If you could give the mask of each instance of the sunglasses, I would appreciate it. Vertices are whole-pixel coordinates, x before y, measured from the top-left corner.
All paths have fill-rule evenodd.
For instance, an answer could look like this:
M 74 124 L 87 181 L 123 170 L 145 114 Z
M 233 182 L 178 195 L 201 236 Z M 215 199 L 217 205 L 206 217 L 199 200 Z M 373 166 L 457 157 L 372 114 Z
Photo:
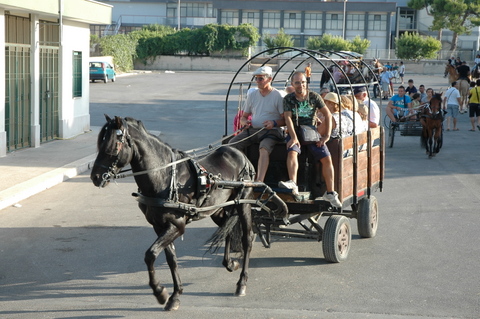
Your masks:
M 255 81 L 264 82 L 262 81 L 266 80 L 266 77 L 255 77 Z

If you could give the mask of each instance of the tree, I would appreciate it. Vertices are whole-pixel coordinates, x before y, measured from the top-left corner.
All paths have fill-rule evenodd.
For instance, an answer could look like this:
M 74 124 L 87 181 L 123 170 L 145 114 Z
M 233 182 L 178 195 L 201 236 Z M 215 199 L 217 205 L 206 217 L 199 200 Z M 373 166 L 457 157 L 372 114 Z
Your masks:
M 274 49 L 272 48 L 279 47 L 292 47 L 294 44 L 293 37 L 289 35 L 286 34 L 283 28 L 280 28 L 276 36 L 272 36 L 267 32 L 264 33 L 262 39 L 268 49 Z M 269 53 L 274 53 L 274 50 L 270 50 L 272 51 Z
M 464 34 L 470 34 L 473 26 L 480 26 L 480 4 L 478 0 L 410 0 L 407 5 L 411 8 L 418 10 L 426 9 L 428 14 L 434 17 L 433 23 L 430 29 L 439 31 L 444 28 L 453 31 L 453 35 L 450 50 L 456 51 L 458 43 L 458 36 Z
M 319 50 L 342 51 L 351 51 L 356 52 L 360 54 L 365 54 L 366 51 L 372 42 L 367 39 L 361 39 L 361 37 L 357 35 L 353 40 L 346 40 L 339 36 L 333 36 L 330 34 L 325 34 L 320 37 L 309 37 L 307 41 L 307 49 L 312 50 Z
M 333 36 L 330 34 L 323 34 L 320 38 L 316 37 L 310 38 L 307 41 L 307 48 L 311 50 L 324 50 L 335 51 L 350 50 L 350 45 L 348 41 L 344 39 L 340 36 Z
M 371 42 L 370 40 L 366 39 L 361 39 L 361 38 L 358 34 L 354 39 L 350 41 L 349 50 L 363 55 L 370 46 Z
M 399 37 L 395 39 L 396 47 L 396 54 L 398 58 L 408 60 L 417 60 L 425 59 L 434 58 L 436 54 L 441 48 L 441 42 L 433 37 L 423 37 L 416 33 L 410 33 L 406 32 Z

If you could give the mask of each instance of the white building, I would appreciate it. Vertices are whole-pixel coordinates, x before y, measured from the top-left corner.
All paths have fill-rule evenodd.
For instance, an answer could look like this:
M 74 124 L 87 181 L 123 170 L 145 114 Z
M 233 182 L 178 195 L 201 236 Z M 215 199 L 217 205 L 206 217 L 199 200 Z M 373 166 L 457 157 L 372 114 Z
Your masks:
M 0 79 L 0 98 L 5 101 L 4 106 L 0 108 L 0 156 L 5 156 L 8 152 L 27 147 L 38 147 L 44 142 L 58 138 L 68 138 L 90 130 L 89 99 L 89 67 L 88 63 L 90 52 L 90 24 L 110 24 L 112 20 L 112 6 L 104 3 L 88 0 L 0 0 L 0 25 L 4 27 L 0 33 L 0 43 L 5 49 L 0 51 L 0 73 L 6 75 Z
M 258 28 L 260 33 L 268 32 L 273 35 L 277 32 L 279 28 L 284 28 L 286 33 L 293 36 L 296 46 L 305 48 L 308 37 L 317 36 L 327 33 L 351 39 L 358 35 L 371 41 L 370 49 L 374 51 L 375 56 L 389 59 L 394 47 L 394 39 L 405 32 L 418 32 L 424 35 L 437 36 L 438 32 L 428 31 L 432 21 L 424 9 L 418 11 L 407 7 L 408 0 L 375 0 L 371 1 L 359 0 L 254 0 L 209 0 L 98 0 L 113 5 L 112 23 L 106 30 L 104 26 L 92 26 L 92 32 L 99 35 L 126 32 L 150 24 L 156 24 L 194 28 L 210 23 L 237 25 L 241 23 L 250 23 Z M 479 50 L 480 27 L 475 27 L 471 35 L 462 35 L 459 39 L 459 50 L 464 50 L 462 58 L 471 59 L 476 50 Z M 443 43 L 445 51 L 449 49 L 452 33 L 444 29 Z M 177 11 L 180 3 L 180 15 Z

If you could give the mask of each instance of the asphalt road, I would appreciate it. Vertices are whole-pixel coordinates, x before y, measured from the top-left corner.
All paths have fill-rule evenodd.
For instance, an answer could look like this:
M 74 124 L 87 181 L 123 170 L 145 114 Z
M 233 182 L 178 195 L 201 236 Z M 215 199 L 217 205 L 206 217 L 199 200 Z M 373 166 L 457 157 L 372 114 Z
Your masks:
M 480 193 L 479 164 L 480 132 L 468 132 L 467 115 L 461 115 L 458 132 L 445 132 L 443 149 L 435 158 L 429 160 L 419 145 L 419 137 L 397 136 L 393 148 L 387 150 L 385 191 L 375 194 L 379 202 L 379 228 L 375 239 L 361 239 L 356 232 L 355 220 L 351 220 L 354 234 L 348 261 L 338 264 L 329 264 L 323 258 L 320 242 L 293 238 L 275 238 L 271 249 L 265 249 L 257 239 L 253 250 L 246 298 L 233 297 L 239 273 L 228 273 L 221 265 L 222 255 L 210 255 L 203 244 L 215 229 L 213 223 L 207 219 L 190 224 L 183 239 L 176 244 L 184 290 L 179 311 L 167 314 L 156 302 L 147 283 L 147 274 L 143 259 L 145 251 L 156 238 L 130 194 L 137 189 L 132 179 L 123 180 L 104 189 L 95 188 L 86 173 L 23 201 L 20 208 L 6 208 L 0 212 L 0 317 L 5 318 L 148 318 L 157 317 L 182 318 L 389 318 L 480 318 L 480 279 L 478 272 L 480 241 L 478 234 Z M 172 74 L 156 73 L 118 78 L 115 84 L 90 83 L 92 125 L 99 126 L 104 123 L 103 114 L 132 116 L 143 121 L 148 129 L 162 131 L 161 137 L 175 147 L 183 149 L 195 148 L 216 140 L 223 134 L 223 109 L 226 91 L 233 74 L 178 73 Z M 163 254 L 156 263 L 161 279 L 171 289 L 171 278 Z M 440 87 L 445 79 L 419 76 L 416 80 Z

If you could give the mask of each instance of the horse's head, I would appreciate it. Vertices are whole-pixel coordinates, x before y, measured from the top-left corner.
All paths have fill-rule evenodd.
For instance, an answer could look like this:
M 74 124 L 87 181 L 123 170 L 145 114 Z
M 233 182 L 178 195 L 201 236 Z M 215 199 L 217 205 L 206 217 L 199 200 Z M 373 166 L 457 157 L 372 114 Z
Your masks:
M 435 93 L 432 97 L 430 101 L 430 107 L 432 108 L 432 112 L 435 113 L 437 113 L 441 111 L 442 109 L 442 103 L 443 99 L 442 98 L 443 92 L 441 93 Z
M 456 74 L 457 72 L 456 68 L 452 65 L 448 63 L 446 65 L 445 71 L 449 73 L 450 74 Z
M 98 136 L 97 141 L 98 154 L 91 172 L 91 179 L 95 186 L 102 187 L 106 186 L 110 179 L 116 175 L 120 170 L 122 168 L 129 164 L 133 155 L 131 140 L 128 129 L 127 121 L 119 117 L 112 119 L 106 115 L 105 116 L 107 122 L 102 128 Z

